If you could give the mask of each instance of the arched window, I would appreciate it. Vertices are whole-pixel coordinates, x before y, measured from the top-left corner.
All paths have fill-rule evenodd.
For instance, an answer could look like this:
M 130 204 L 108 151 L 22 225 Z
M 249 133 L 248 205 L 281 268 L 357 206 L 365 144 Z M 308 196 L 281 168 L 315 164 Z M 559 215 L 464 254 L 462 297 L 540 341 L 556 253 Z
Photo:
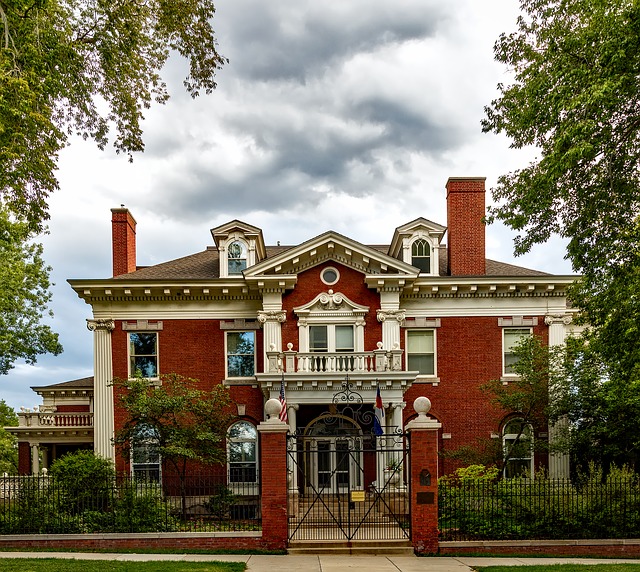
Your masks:
M 431 262 L 430 258 L 431 248 L 429 242 L 424 239 L 416 239 L 412 245 L 412 255 L 411 264 L 420 269 L 421 272 L 426 273 L 431 273 Z
M 534 471 L 534 457 L 533 453 L 534 437 L 533 429 L 531 425 L 526 423 L 521 419 L 512 419 L 505 424 L 502 432 L 503 452 L 505 461 L 504 468 L 504 478 L 523 477 L 527 477 L 532 478 Z
M 245 244 L 240 241 L 233 241 L 228 247 L 227 253 L 228 257 L 228 275 L 237 275 L 242 273 L 247 268 L 247 250 Z
M 229 428 L 227 442 L 229 470 L 229 483 L 257 483 L 257 431 L 254 425 L 246 421 L 238 421 Z
M 161 475 L 161 466 L 159 448 L 159 440 L 157 432 L 154 428 L 146 424 L 139 424 L 132 439 L 131 448 L 131 464 L 133 476 L 143 480 L 159 482 Z

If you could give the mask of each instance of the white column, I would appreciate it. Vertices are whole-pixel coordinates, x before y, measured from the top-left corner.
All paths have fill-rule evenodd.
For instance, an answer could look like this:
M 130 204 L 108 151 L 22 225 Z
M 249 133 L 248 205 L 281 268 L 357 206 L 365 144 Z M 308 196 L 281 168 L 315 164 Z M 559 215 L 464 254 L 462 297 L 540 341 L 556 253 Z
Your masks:
M 570 315 L 562 313 L 545 315 L 545 322 L 549 327 L 549 347 L 565 345 L 566 327 L 570 324 L 572 319 Z M 570 475 L 570 466 L 568 453 L 559 453 L 553 452 L 549 454 L 549 476 L 552 478 L 568 479 Z M 560 420 L 555 424 L 549 424 L 548 430 L 549 442 L 553 442 L 554 438 L 562 431 L 566 430 L 566 420 Z
M 112 441 L 114 434 L 114 403 L 112 382 L 113 378 L 111 333 L 115 327 L 115 322 L 111 319 L 98 319 L 94 320 L 87 320 L 87 326 L 89 330 L 94 332 L 94 450 L 97 455 L 115 461 L 115 453 Z
M 40 473 L 39 452 L 39 445 L 40 444 L 36 443 L 31 445 L 31 450 L 32 470 L 32 474 L 36 475 Z
M 263 326 L 263 337 L 264 341 L 263 345 L 265 354 L 264 358 L 265 372 L 269 369 L 266 351 L 273 351 L 282 352 L 282 330 L 281 325 L 286 319 L 286 312 L 282 310 L 271 310 L 269 311 L 262 311 L 258 312 L 258 320 Z
M 400 347 L 401 324 L 405 321 L 405 310 L 378 310 L 377 315 L 378 321 L 382 323 L 382 341 L 384 349 L 389 350 Z

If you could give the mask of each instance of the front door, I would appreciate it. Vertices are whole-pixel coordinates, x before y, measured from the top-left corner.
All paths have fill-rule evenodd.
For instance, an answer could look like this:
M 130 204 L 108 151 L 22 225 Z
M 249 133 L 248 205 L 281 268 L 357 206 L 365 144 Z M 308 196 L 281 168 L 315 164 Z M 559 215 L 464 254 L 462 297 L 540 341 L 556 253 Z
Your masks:
M 363 476 L 362 453 L 362 442 L 361 438 L 342 439 L 338 437 L 314 439 L 307 442 L 308 451 L 312 454 L 308 455 L 309 480 L 315 490 L 321 490 L 328 493 L 345 493 L 350 490 L 362 488 Z

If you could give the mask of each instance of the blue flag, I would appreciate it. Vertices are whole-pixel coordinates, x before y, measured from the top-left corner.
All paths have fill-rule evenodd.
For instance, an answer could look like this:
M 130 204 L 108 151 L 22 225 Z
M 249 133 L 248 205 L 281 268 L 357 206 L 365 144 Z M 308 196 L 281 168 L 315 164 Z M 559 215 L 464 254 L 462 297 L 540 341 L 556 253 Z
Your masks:
M 379 386 L 378 384 L 375 405 L 374 428 L 374 434 L 377 436 L 381 436 L 384 432 L 383 428 L 384 424 L 384 410 Z

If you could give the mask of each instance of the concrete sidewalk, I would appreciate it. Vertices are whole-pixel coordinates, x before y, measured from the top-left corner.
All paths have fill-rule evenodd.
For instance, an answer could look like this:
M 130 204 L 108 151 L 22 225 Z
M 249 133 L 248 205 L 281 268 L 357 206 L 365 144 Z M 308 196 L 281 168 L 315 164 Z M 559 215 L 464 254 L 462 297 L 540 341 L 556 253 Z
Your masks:
M 151 554 L 85 553 L 43 552 L 0 552 L 0 558 L 62 558 L 98 561 L 169 561 L 192 562 L 222 561 L 231 562 L 246 562 L 250 572 L 339 572 L 347 570 L 361 572 L 468 572 L 474 568 L 484 566 L 496 566 L 562 564 L 570 563 L 583 564 L 618 563 L 640 563 L 640 559 L 551 558 L 439 557 L 385 556 L 357 556 L 319 555 L 289 556 L 261 555 Z M 95 565 L 91 567 L 99 571 L 99 566 Z

